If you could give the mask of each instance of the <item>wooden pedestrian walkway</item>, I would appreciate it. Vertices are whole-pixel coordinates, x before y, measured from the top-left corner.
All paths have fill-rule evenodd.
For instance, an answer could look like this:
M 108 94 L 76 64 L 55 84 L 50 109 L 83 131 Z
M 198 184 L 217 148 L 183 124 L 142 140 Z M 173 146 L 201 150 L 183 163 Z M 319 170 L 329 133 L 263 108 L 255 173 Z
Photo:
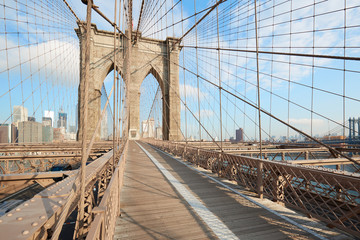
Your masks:
M 124 184 L 121 196 L 121 215 L 117 220 L 114 239 L 255 239 L 315 239 L 321 237 L 325 239 L 349 239 L 349 237 L 329 229 L 318 229 L 314 224 L 301 221 L 302 226 L 307 225 L 306 229 L 287 222 L 280 216 L 263 208 L 258 205 L 188 167 L 182 163 L 144 143 L 139 143 L 142 147 L 132 140 L 129 144 L 128 153 L 124 176 Z

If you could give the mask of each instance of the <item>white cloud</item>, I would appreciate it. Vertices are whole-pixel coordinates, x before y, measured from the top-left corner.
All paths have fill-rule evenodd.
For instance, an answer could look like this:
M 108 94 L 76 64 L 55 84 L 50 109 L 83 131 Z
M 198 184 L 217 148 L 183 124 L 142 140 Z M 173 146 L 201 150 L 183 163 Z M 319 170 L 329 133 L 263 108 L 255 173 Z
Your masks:
M 200 99 L 200 100 L 208 96 L 208 94 L 207 93 L 200 90 L 198 92 L 198 88 L 187 84 L 180 84 L 179 86 L 181 98 L 184 99 L 186 92 L 186 97 L 189 98 L 197 99 L 198 95 Z
M 0 54 L 0 72 L 7 71 L 8 67 L 10 71 L 14 70 L 19 73 L 21 66 L 22 76 L 22 80 L 30 78 L 32 76 L 40 75 L 48 78 L 46 79 L 54 84 L 78 85 L 79 77 L 79 53 L 78 40 L 74 39 L 73 41 L 55 40 L 34 43 L 29 46 L 28 45 L 17 47 L 17 43 L 7 38 L 7 46 L 12 49 L 7 50 L 7 54 Z M 5 38 L 0 35 L 0 45 L 5 47 Z

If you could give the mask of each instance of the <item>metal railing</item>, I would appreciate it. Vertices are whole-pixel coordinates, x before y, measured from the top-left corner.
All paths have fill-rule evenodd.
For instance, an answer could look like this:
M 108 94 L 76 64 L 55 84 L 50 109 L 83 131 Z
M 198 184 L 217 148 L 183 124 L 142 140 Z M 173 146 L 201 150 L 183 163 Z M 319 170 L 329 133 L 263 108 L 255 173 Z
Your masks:
M 70 143 L 54 144 L 51 143 L 47 144 L 38 144 L 16 145 L 11 145 L 9 144 L 0 146 L 0 174 L 7 174 L 48 171 L 53 165 L 68 163 L 72 165 L 75 165 L 79 163 L 81 159 L 81 149 L 77 142 L 68 142 Z M 91 151 L 90 156 L 93 160 L 107 152 L 113 147 L 108 144 L 104 142 L 105 143 L 97 143 Z
M 95 216 L 93 221 L 90 226 L 88 234 L 86 240 L 100 239 L 111 239 L 113 238 L 116 221 L 116 217 L 120 216 L 120 194 L 123 183 L 123 178 L 125 166 L 126 158 L 126 154 L 128 147 L 128 143 L 127 143 L 122 154 L 118 163 L 108 186 L 98 207 L 95 207 L 92 212 Z
M 147 142 L 160 149 L 177 156 L 181 156 L 188 161 L 216 173 L 221 177 L 236 181 L 238 185 L 243 186 L 250 190 L 258 192 L 260 197 L 263 195 L 274 201 L 297 209 L 302 211 L 308 215 L 319 219 L 325 222 L 331 227 L 336 227 L 360 238 L 360 175 L 355 173 L 343 172 L 322 168 L 303 166 L 287 163 L 254 158 L 217 152 L 189 146 L 179 143 L 174 143 L 169 141 L 147 140 Z
M 76 209 L 79 204 L 79 192 L 80 182 L 77 174 L 72 174 L 63 180 L 52 185 L 36 195 L 31 199 L 23 203 L 0 218 L 0 232 L 4 233 L 4 239 L 43 239 L 53 237 L 55 232 L 61 231 L 63 224 L 59 225 L 61 212 L 66 211 L 66 219 Z M 115 215 L 119 213 L 119 208 L 112 205 L 118 200 L 120 190 L 116 188 L 123 181 L 118 177 L 122 176 L 125 159 L 124 157 L 127 148 L 125 143 L 119 146 L 118 150 L 121 154 L 119 161 L 115 161 L 117 169 L 114 175 L 113 170 L 113 155 L 114 151 L 112 150 L 100 157 L 86 166 L 85 191 L 86 204 L 84 208 L 86 213 L 86 218 L 82 219 L 85 223 L 83 236 L 85 236 L 93 225 L 93 221 L 97 220 L 97 215 L 102 216 L 101 210 L 103 206 L 107 206 L 107 210 L 104 214 L 104 220 L 106 224 L 105 229 L 110 229 L 109 221 L 112 221 Z M 111 219 L 107 218 L 111 215 Z

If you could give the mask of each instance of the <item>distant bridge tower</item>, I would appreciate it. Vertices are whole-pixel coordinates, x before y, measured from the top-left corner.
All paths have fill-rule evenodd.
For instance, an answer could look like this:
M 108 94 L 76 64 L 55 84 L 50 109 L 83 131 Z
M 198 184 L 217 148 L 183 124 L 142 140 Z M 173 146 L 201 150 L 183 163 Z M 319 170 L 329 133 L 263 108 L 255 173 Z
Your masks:
M 126 83 L 127 93 L 127 98 L 128 126 L 130 139 L 139 139 L 140 135 L 140 119 L 139 115 L 140 93 L 140 86 L 147 75 L 152 74 L 158 82 L 162 93 L 163 109 L 162 117 L 163 121 L 163 140 L 178 140 L 181 138 L 180 125 L 180 105 L 179 82 L 179 56 L 180 48 L 178 39 L 169 37 L 165 41 L 141 37 L 139 32 L 136 44 L 132 40 L 131 63 L 131 78 L 130 83 Z M 114 65 L 114 33 L 109 31 L 98 30 L 96 25 L 92 24 L 91 39 L 89 95 L 88 128 L 87 128 L 89 139 L 95 129 L 101 113 L 101 88 L 104 80 L 109 73 L 116 67 L 122 76 L 124 72 L 124 52 L 126 41 L 123 41 L 123 36 L 119 35 L 116 38 L 121 38 L 116 52 L 116 62 Z M 83 101 L 80 96 L 80 93 L 84 87 L 82 83 L 84 82 L 82 73 L 84 69 L 85 59 L 84 55 L 85 39 L 85 23 L 81 22 L 76 30 L 78 36 L 80 40 L 80 75 L 81 73 L 79 89 L 78 108 L 79 120 L 82 113 L 80 106 Z M 79 121 L 78 139 L 81 139 L 81 122 Z M 100 132 L 98 130 L 96 140 L 100 140 Z M 132 35 L 134 39 L 135 33 L 133 31 Z
M 349 139 L 353 139 L 357 138 L 360 139 L 360 118 L 355 119 L 350 117 L 349 120 Z M 357 135 L 356 132 L 356 125 L 357 127 Z

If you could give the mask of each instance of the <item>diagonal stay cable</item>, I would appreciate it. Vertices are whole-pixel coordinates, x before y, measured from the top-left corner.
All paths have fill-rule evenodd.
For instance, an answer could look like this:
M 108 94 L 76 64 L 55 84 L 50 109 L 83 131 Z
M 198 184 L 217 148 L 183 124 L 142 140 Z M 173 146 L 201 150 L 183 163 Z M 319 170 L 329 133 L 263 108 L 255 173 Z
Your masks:
M 299 133 L 303 135 L 322 146 L 323 146 L 329 150 L 336 157 L 340 155 L 341 157 L 345 158 L 350 161 L 356 165 L 360 166 L 360 163 L 351 158 L 332 147 L 322 142 L 306 133 L 286 122 L 277 117 L 272 114 L 261 108 L 259 108 L 261 112 L 276 120 L 281 123 Z M 258 106 L 240 97 L 228 90 L 218 85 L 186 68 L 168 58 L 168 57 L 164 56 L 167 60 L 173 64 L 174 64 L 186 71 L 198 77 L 208 83 L 240 100 L 250 106 L 258 110 Z M 142 44 L 146 47 L 146 48 L 153 52 L 155 51 Z M 358 167 L 357 170 L 360 170 Z M 193 114 L 190 110 L 189 111 Z

